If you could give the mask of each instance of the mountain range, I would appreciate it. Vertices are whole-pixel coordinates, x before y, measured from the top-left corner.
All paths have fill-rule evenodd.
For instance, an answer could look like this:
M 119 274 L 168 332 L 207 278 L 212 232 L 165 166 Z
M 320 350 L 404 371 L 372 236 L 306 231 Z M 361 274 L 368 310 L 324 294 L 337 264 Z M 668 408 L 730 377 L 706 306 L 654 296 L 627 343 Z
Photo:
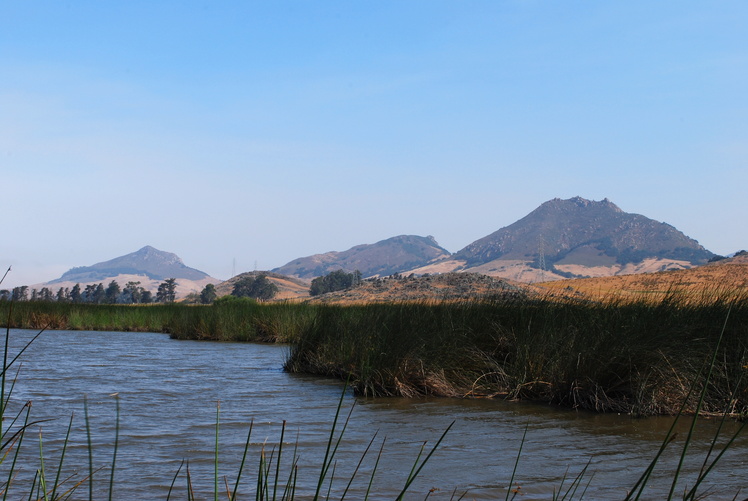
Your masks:
M 557 198 L 546 202 L 520 220 L 472 243 L 452 255 L 431 237 L 404 235 L 368 245 L 360 245 L 343 252 L 331 252 L 300 258 L 272 271 L 292 276 L 310 278 L 338 269 L 349 271 L 359 270 L 364 277 L 388 275 L 394 273 L 416 274 L 454 272 L 473 272 L 527 282 L 589 276 L 604 276 L 688 268 L 705 263 L 715 255 L 672 226 L 637 214 L 626 213 L 609 200 L 595 201 L 575 197 L 564 200 Z
M 452 272 L 472 272 L 524 282 L 550 281 L 564 278 L 597 277 L 691 268 L 706 263 L 716 256 L 672 226 L 640 215 L 625 212 L 607 199 L 596 201 L 576 198 L 549 200 L 521 219 L 471 243 L 453 254 L 440 246 L 433 236 L 401 235 L 370 244 L 358 245 L 345 251 L 333 251 L 298 258 L 271 271 L 279 281 L 281 275 L 297 280 L 289 284 L 289 294 L 297 295 L 299 284 L 335 270 L 360 271 L 363 277 L 380 277 L 394 274 L 419 275 Z M 89 266 L 73 268 L 59 278 L 42 285 L 61 287 L 114 280 L 123 285 L 129 281 L 140 281 L 142 286 L 155 292 L 159 283 L 168 278 L 177 278 L 178 296 L 200 291 L 206 284 L 221 282 L 201 271 L 186 266 L 177 255 L 147 246 L 133 253 Z

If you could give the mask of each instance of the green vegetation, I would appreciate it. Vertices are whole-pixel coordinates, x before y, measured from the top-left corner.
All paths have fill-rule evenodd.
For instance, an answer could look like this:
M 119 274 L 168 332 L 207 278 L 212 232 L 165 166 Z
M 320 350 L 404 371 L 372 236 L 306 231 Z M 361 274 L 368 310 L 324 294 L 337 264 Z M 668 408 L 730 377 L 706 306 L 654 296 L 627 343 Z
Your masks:
M 173 303 L 176 298 L 176 279 L 170 278 L 165 281 L 159 285 L 156 297 L 156 301 L 162 303 Z
M 15 287 L 11 290 L 0 290 L 0 301 L 6 301 L 11 300 L 17 303 L 26 301 L 39 302 L 106 304 L 151 304 L 154 300 L 151 292 L 141 287 L 139 281 L 129 281 L 123 290 L 116 281 L 112 280 L 105 289 L 103 283 L 86 285 L 84 290 L 80 284 L 76 284 L 72 289 L 60 287 L 55 294 L 48 286 L 39 290 L 33 289 L 29 292 L 28 286 Z M 156 301 L 164 303 L 174 302 L 176 298 L 176 279 L 170 278 L 159 285 Z
M 7 301 L 0 301 L 0 319 L 7 320 L 6 325 L 15 328 L 38 329 L 95 330 L 120 331 L 164 332 L 169 321 L 185 306 L 173 304 L 125 305 L 100 305 L 83 303 L 29 302 L 12 303 Z
M 357 392 L 364 395 L 392 395 L 487 396 L 544 401 L 568 407 L 643 415 L 676 413 L 689 390 L 684 382 L 696 379 L 703 362 L 714 350 L 720 327 L 729 309 L 733 309 L 702 409 L 706 412 L 720 412 L 728 403 L 733 414 L 748 413 L 748 390 L 743 386 L 735 396 L 732 391 L 748 368 L 748 301 L 745 297 L 727 302 L 716 300 L 700 304 L 686 303 L 674 295 L 657 304 L 601 304 L 523 300 L 509 303 L 413 304 L 377 304 L 344 307 L 320 306 L 315 319 L 300 335 L 285 366 L 287 370 L 350 378 Z M 694 411 L 697 403 L 691 397 L 685 411 Z
M 200 294 L 199 299 L 201 304 L 210 304 L 214 302 L 217 298 L 217 294 L 216 289 L 214 284 L 207 284 L 203 289 Z
M 234 285 L 231 295 L 240 298 L 250 298 L 265 301 L 272 299 L 278 292 L 278 287 L 263 274 L 255 276 L 249 275 L 238 280 Z
M 335 291 L 344 290 L 355 286 L 361 282 L 361 273 L 357 270 L 352 273 L 347 273 L 341 269 L 320 277 L 314 278 L 311 283 L 310 291 L 310 295 L 313 296 Z
M 14 305 L 12 316 L 7 317 L 7 302 L 0 301 L 0 312 L 12 327 L 167 332 L 174 338 L 231 341 L 287 342 L 292 344 L 286 370 L 349 378 L 356 392 L 363 395 L 494 397 L 543 401 L 567 407 L 639 415 L 676 414 L 689 389 L 683 382 L 693 380 L 715 345 L 719 328 L 728 311 L 732 311 L 703 407 L 702 412 L 719 412 L 729 403 L 733 415 L 748 413 L 748 391 L 744 386 L 733 396 L 732 391 L 748 368 L 748 297 L 710 298 L 696 301 L 672 293 L 659 302 L 603 303 L 519 299 L 510 301 L 427 304 L 402 303 L 341 306 L 288 303 L 259 303 L 251 299 L 228 296 L 209 306 L 166 305 L 128 306 L 20 302 Z M 685 410 L 693 413 L 697 404 L 692 397 Z
M 225 296 L 218 299 L 210 306 L 183 306 L 173 310 L 173 315 L 164 326 L 164 331 L 169 332 L 173 339 L 192 339 L 226 341 L 292 342 L 316 320 L 316 307 L 310 305 L 281 302 L 269 303 L 261 303 L 249 298 L 240 298 L 233 296 Z

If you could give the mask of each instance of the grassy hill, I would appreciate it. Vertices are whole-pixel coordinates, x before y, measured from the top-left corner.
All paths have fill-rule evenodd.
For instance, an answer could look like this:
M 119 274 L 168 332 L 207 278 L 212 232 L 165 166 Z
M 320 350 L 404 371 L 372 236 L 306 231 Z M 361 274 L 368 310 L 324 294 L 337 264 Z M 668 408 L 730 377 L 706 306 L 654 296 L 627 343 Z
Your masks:
M 688 269 L 667 271 L 652 273 L 567 280 L 538 284 L 551 291 L 577 292 L 591 299 L 617 299 L 626 301 L 645 299 L 660 300 L 668 294 L 675 293 L 687 295 L 696 299 L 713 297 L 718 295 L 731 296 L 748 294 L 748 252 L 731 258 L 709 263 L 705 265 Z

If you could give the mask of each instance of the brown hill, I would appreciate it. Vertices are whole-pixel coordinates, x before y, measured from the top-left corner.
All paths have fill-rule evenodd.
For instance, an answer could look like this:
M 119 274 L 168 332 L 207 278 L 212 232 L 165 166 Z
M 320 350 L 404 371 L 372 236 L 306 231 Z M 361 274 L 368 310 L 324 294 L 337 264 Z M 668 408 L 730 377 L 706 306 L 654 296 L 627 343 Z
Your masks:
M 419 276 L 397 276 L 364 280 L 359 286 L 342 291 L 334 292 L 312 297 L 308 302 L 332 304 L 381 303 L 392 302 L 417 301 L 460 301 L 476 299 L 518 299 L 537 296 L 543 290 L 536 287 L 474 273 L 446 273 L 441 275 Z
M 658 300 L 673 292 L 688 294 L 696 299 L 718 295 L 748 295 L 748 252 L 731 258 L 709 263 L 705 265 L 683 270 L 662 271 L 654 273 L 566 280 L 545 283 L 541 286 L 553 291 L 578 292 L 592 299 L 612 299 L 632 300 L 649 299 Z
M 401 235 L 371 244 L 358 245 L 348 250 L 340 252 L 334 251 L 296 259 L 272 271 L 280 274 L 310 279 L 330 273 L 341 269 L 346 272 L 360 271 L 363 277 L 386 276 L 416 268 L 449 256 L 449 252 L 438 245 L 435 239 L 430 236 L 424 237 L 413 235 Z
M 259 275 L 264 275 L 280 289 L 274 300 L 288 300 L 305 298 L 309 296 L 310 281 L 309 281 L 272 272 L 264 271 L 253 271 L 237 275 L 226 281 L 222 282 L 216 286 L 216 292 L 219 297 L 229 295 L 233 290 L 235 283 L 242 278 L 249 276 L 255 277 Z

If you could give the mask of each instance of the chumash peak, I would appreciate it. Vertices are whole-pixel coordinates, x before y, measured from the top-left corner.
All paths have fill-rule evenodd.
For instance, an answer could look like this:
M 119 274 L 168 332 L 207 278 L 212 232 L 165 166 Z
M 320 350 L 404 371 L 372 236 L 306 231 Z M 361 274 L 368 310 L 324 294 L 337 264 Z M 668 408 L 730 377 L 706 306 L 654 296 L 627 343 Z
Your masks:
M 158 250 L 150 246 L 145 246 L 137 251 L 114 259 L 89 266 L 77 267 L 71 269 L 66 272 L 58 279 L 48 282 L 52 284 L 66 282 L 86 283 L 97 282 L 121 275 L 141 275 L 153 280 L 164 280 L 168 278 L 185 279 L 191 281 L 201 281 L 210 277 L 206 273 L 186 266 L 180 258 L 175 254 Z
M 363 277 L 380 276 L 385 276 L 423 266 L 448 257 L 450 253 L 439 245 L 433 236 L 400 235 L 371 244 L 358 245 L 346 251 L 339 252 L 335 251 L 299 258 L 271 271 L 301 278 L 313 278 L 341 269 L 347 272 L 360 271 Z

